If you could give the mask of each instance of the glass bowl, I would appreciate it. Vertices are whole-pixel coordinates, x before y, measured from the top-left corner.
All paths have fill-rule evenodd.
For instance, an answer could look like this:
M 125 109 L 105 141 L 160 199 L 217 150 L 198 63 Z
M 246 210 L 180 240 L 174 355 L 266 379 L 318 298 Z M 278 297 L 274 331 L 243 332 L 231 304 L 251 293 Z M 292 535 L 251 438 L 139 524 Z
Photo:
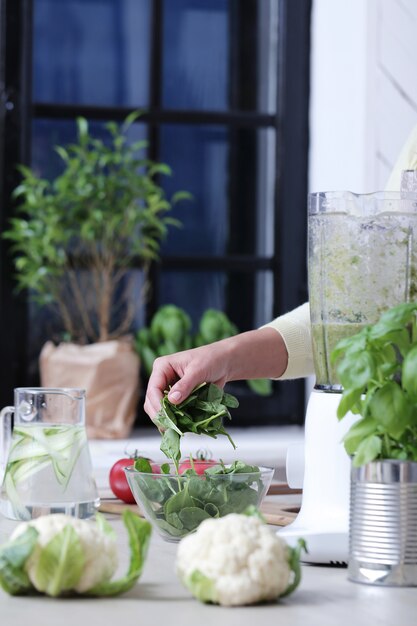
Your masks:
M 274 469 L 260 466 L 258 471 L 243 473 L 215 474 L 208 471 L 200 475 L 176 475 L 174 465 L 170 464 L 170 474 L 160 474 L 141 472 L 131 467 L 125 467 L 127 480 L 136 501 L 145 516 L 161 537 L 168 541 L 175 542 L 195 530 L 204 519 L 222 517 L 230 513 L 242 513 L 250 506 L 260 507 L 272 481 Z

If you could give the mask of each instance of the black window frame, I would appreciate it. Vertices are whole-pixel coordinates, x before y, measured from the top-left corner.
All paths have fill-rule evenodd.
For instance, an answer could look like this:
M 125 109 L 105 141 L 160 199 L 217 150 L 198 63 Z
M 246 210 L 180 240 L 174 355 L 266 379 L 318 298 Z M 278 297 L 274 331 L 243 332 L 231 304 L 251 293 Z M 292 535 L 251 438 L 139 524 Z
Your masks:
M 148 125 L 149 154 L 152 159 L 159 160 L 159 129 L 161 124 L 224 125 L 236 133 L 241 129 L 274 129 L 277 136 L 277 173 L 275 195 L 275 254 L 271 256 L 229 255 L 218 257 L 162 257 L 161 262 L 151 268 L 151 279 L 156 286 L 162 270 L 239 272 L 250 278 L 257 271 L 267 270 L 274 273 L 274 317 L 291 309 L 307 299 L 306 264 L 306 220 L 310 38 L 311 0 L 279 0 L 279 59 L 276 115 L 251 110 L 251 89 L 245 89 L 245 80 L 250 84 L 251 66 L 247 59 L 241 36 L 255 18 L 257 0 L 244 0 L 253 10 L 253 15 L 248 11 L 243 15 L 238 34 L 231 32 L 232 58 L 242 69 L 229 89 L 240 97 L 239 108 L 223 112 L 205 111 L 164 110 L 161 106 L 162 24 L 164 0 L 153 0 L 150 87 L 150 106 L 140 119 Z M 71 120 L 80 115 L 92 120 L 122 120 L 132 108 L 35 103 L 31 101 L 32 23 L 33 2 L 29 0 L 0 0 L 0 226 L 3 231 L 13 211 L 11 192 L 19 180 L 14 163 L 29 163 L 31 124 L 33 119 L 40 118 Z M 0 382 L 0 400 L 3 405 L 11 402 L 11 389 L 28 383 L 26 368 L 26 337 L 28 318 L 25 294 L 14 293 L 13 269 L 7 243 L 0 240 L 0 346 L 3 370 Z M 304 411 L 304 381 L 285 382 L 287 389 L 281 409 L 277 411 L 277 397 L 261 398 L 248 394 L 243 399 L 239 413 L 239 426 L 254 425 L 255 416 L 261 413 L 258 423 L 302 423 Z M 243 198 L 239 196 L 238 186 L 231 187 L 232 221 L 238 210 L 241 221 Z M 157 288 L 153 288 L 145 314 L 149 321 L 157 307 Z M 239 7 L 242 0 L 230 0 L 230 7 L 235 16 L 234 25 L 240 18 Z M 233 302 L 239 302 L 238 293 L 234 293 L 232 286 L 229 296 L 229 315 L 233 315 Z M 248 175 L 253 171 L 254 161 L 247 157 L 251 150 L 246 152 L 246 162 L 238 165 L 247 169 Z

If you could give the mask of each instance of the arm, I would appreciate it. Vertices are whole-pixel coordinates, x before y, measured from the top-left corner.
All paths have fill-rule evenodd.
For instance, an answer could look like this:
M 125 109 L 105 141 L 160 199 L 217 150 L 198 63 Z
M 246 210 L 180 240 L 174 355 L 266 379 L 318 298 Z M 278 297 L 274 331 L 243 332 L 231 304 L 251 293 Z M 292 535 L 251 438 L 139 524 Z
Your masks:
M 258 329 L 250 331 L 204 346 L 162 357 L 155 360 L 148 385 L 144 408 L 150 417 L 154 418 L 159 409 L 163 391 L 171 385 L 169 399 L 174 403 L 178 403 L 188 396 L 194 387 L 203 381 L 210 382 L 222 387 L 229 381 L 259 378 L 287 379 L 305 376 L 313 372 L 309 311 L 309 305 L 306 304 Z
M 264 377 L 279 378 L 286 369 L 288 358 L 286 347 L 281 334 L 272 328 L 265 327 L 250 331 L 204 346 L 155 359 L 148 385 L 144 408 L 152 419 L 158 412 L 164 389 L 172 386 L 169 396 L 170 401 L 178 403 L 188 396 L 194 387 L 203 381 L 210 382 L 222 387 L 229 381 Z

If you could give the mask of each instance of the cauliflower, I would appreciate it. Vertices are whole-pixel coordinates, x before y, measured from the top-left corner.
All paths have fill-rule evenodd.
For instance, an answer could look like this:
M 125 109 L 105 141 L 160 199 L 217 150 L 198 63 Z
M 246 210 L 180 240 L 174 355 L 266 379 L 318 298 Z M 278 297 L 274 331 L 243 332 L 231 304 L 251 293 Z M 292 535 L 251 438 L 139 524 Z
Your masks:
M 118 563 L 118 558 L 116 538 L 113 533 L 107 534 L 94 524 L 87 521 L 75 518 L 62 514 L 53 514 L 20 524 L 11 535 L 11 540 L 15 539 L 27 530 L 28 526 L 34 528 L 38 533 L 37 542 L 33 551 L 25 563 L 25 569 L 34 587 L 41 591 L 46 591 L 38 577 L 37 569 L 41 552 L 54 537 L 69 527 L 74 529 L 81 547 L 83 566 L 80 579 L 73 586 L 74 591 L 82 593 L 105 581 L 109 581 L 117 569 Z
M 222 518 L 204 520 L 195 532 L 182 539 L 178 547 L 176 563 L 177 574 L 183 583 L 199 600 L 227 606 L 247 605 L 263 601 L 274 600 L 293 591 L 300 580 L 299 551 L 304 544 L 298 549 L 292 549 L 267 526 L 259 517 L 236 514 L 230 514 Z
M 0 585 L 9 593 L 14 595 L 28 593 L 35 591 L 54 596 L 71 593 L 98 596 L 110 596 L 125 592 L 135 584 L 141 574 L 149 542 L 151 531 L 150 524 L 127 510 L 123 514 L 123 519 L 128 532 L 131 554 L 129 572 L 123 577 L 115 581 L 110 580 L 117 569 L 118 561 L 116 537 L 114 531 L 102 515 L 97 514 L 95 523 L 60 514 L 48 515 L 20 524 L 12 534 L 8 542 L 0 547 Z

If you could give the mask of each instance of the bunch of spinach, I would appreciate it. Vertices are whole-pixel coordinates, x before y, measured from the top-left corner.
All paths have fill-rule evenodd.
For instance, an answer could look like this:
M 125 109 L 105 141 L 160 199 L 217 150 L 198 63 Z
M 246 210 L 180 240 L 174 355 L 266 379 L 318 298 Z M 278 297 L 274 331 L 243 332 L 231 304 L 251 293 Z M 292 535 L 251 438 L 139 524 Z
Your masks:
M 332 353 L 332 362 L 338 362 L 337 372 L 343 388 L 343 393 L 338 409 L 339 420 L 349 411 L 362 417 L 350 428 L 344 438 L 345 449 L 353 458 L 353 466 L 360 466 L 376 459 L 393 459 L 417 461 L 417 302 L 400 304 L 385 312 L 376 324 L 366 327 L 360 332 L 339 342 Z
M 261 500 L 265 487 L 259 467 L 246 464 L 238 460 L 227 466 L 221 463 L 206 470 L 203 476 L 197 474 L 195 470 L 189 469 L 181 475 L 170 475 L 170 464 L 161 465 L 162 476 L 146 475 L 153 473 L 148 459 L 140 458 L 135 462 L 135 467 L 140 473 L 136 478 L 134 488 L 147 516 L 154 521 L 161 531 L 175 538 L 180 538 L 196 529 L 203 520 L 222 517 L 230 513 L 242 513 L 252 506 L 256 506 Z
M 162 434 L 160 449 L 168 458 L 173 460 L 177 468 L 181 457 L 180 444 L 180 438 L 187 432 L 207 435 L 216 439 L 218 435 L 225 435 L 235 449 L 236 447 L 232 439 L 224 427 L 223 422 L 224 418 L 232 419 L 228 408 L 236 408 L 239 404 L 238 400 L 233 395 L 226 393 L 216 385 L 204 382 L 195 388 L 187 398 L 181 403 L 176 405 L 171 403 L 168 399 L 169 390 L 166 390 L 161 402 L 161 408 L 158 413 L 155 421 Z

